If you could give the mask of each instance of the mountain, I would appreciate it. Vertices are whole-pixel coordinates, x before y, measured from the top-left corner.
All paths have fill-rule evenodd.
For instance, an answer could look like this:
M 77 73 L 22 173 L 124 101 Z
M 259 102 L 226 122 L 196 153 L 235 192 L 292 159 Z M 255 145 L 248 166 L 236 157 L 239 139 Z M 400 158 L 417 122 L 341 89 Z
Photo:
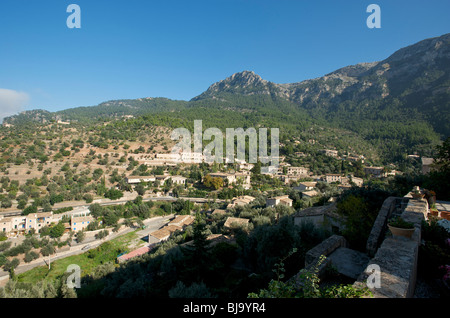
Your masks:
M 265 80 L 253 72 L 247 71 L 235 74 L 210 86 L 204 93 L 191 100 L 195 102 L 208 99 L 227 101 L 231 95 L 251 96 L 264 95 L 274 98 L 282 98 L 297 105 L 299 109 L 307 110 L 310 116 L 333 121 L 342 115 L 346 118 L 350 115 L 359 120 L 371 119 L 394 120 L 408 118 L 428 123 L 432 125 L 435 131 L 445 136 L 450 136 L 450 33 L 439 37 L 425 40 L 418 43 L 399 50 L 383 61 L 370 63 L 363 63 L 342 68 L 319 78 L 303 81 L 298 83 L 278 84 Z
M 177 101 L 164 98 L 156 98 L 148 97 L 146 98 L 133 99 L 113 100 L 104 102 L 96 106 L 72 108 L 57 112 L 57 115 L 64 119 L 75 120 L 82 120 L 113 117 L 119 117 L 129 115 L 137 116 L 165 111 L 170 111 L 183 109 L 186 103 L 185 101 Z
M 4 126 L 10 125 L 14 125 L 18 126 L 18 125 L 41 124 L 45 124 L 50 122 L 55 119 L 55 114 L 45 110 L 38 109 L 36 110 L 31 110 L 20 112 L 19 114 L 11 116 L 4 118 L 3 123 Z
M 280 84 L 271 82 L 248 70 L 234 74 L 227 78 L 213 84 L 204 92 L 188 101 L 176 101 L 164 98 L 147 98 L 109 101 L 95 106 L 74 108 L 40 116 L 46 120 L 52 115 L 63 120 L 91 121 L 100 119 L 117 118 L 127 115 L 165 116 L 164 123 L 176 122 L 191 125 L 194 119 L 202 119 L 205 126 L 222 128 L 231 127 L 281 127 L 289 135 L 301 134 L 315 125 L 349 131 L 373 145 L 390 160 L 396 160 L 411 152 L 427 153 L 444 138 L 450 136 L 450 33 L 439 37 L 428 39 L 401 49 L 382 61 L 347 66 L 318 78 L 295 83 Z M 5 124 L 21 123 L 41 117 L 31 114 L 12 116 L 4 119 Z

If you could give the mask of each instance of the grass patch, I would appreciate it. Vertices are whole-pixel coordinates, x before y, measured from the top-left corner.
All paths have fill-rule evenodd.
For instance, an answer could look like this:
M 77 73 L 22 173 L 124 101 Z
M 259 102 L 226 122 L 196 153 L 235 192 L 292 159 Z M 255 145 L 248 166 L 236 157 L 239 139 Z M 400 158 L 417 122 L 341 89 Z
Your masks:
M 43 280 L 54 281 L 60 278 L 66 271 L 69 265 L 75 264 L 81 267 L 81 277 L 82 277 L 91 273 L 95 267 L 108 262 L 115 262 L 117 255 L 124 251 L 128 250 L 128 246 L 133 240 L 137 239 L 136 230 L 103 243 L 99 246 L 93 249 L 87 251 L 81 254 L 69 256 L 65 258 L 59 259 L 51 262 L 51 268 L 49 271 L 48 266 L 40 266 L 23 273 L 16 275 L 19 282 L 35 284 L 36 283 Z

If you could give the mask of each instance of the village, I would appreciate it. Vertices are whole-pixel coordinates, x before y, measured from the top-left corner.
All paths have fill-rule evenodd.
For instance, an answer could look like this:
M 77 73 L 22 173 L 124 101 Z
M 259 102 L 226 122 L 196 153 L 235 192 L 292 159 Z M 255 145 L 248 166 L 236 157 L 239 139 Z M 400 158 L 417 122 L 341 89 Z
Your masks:
M 252 172 L 255 165 L 238 160 L 233 166 L 235 170 L 211 172 L 202 179 L 204 184 L 206 178 L 213 180 L 220 180 L 219 187 L 208 191 L 205 197 L 191 197 L 183 196 L 193 185 L 186 176 L 167 174 L 169 167 L 196 165 L 204 163 L 205 157 L 199 153 L 159 153 L 150 155 L 136 154 L 129 154 L 135 161 L 150 168 L 162 167 L 164 172 L 160 175 L 129 175 L 125 177 L 125 183 L 130 186 L 130 191 L 125 193 L 124 197 L 114 200 L 102 198 L 93 200 L 92 204 L 100 204 L 104 206 L 122 204 L 135 199 L 139 196 L 145 201 L 173 202 L 180 199 L 193 201 L 197 211 L 201 211 L 207 215 L 227 214 L 231 209 L 251 204 L 257 197 L 247 194 L 255 190 L 252 184 Z M 92 241 L 100 229 L 89 227 L 91 223 L 95 223 L 96 219 L 85 202 L 73 203 L 69 207 L 67 203 L 63 202 L 55 205 L 68 212 L 59 213 L 38 211 L 24 215 L 19 212 L 0 213 L 0 230 L 10 241 L 29 235 L 39 234 L 43 228 L 47 229 L 60 223 L 64 225 L 64 233 L 59 240 L 69 237 L 76 237 L 76 233 L 83 232 L 88 234 Z M 324 197 L 323 189 L 325 185 L 333 185 L 337 194 L 353 187 L 364 187 L 364 179 L 353 175 L 336 174 L 314 175 L 305 167 L 295 167 L 284 161 L 285 157 L 279 156 L 280 165 L 275 169 L 269 169 L 270 172 L 260 172 L 279 182 L 285 189 L 298 193 L 300 198 L 308 202 L 308 206 L 316 205 L 320 198 Z M 182 230 L 194 222 L 193 211 L 187 215 L 175 215 L 170 210 L 172 217 L 162 226 L 147 235 L 147 244 L 117 258 L 119 262 L 147 253 L 159 243 L 168 239 L 172 233 Z M 270 191 L 256 192 L 265 195 L 265 207 L 275 207 L 281 205 L 294 209 L 293 205 L 294 201 L 286 191 L 281 195 L 270 195 Z M 241 190 L 241 195 L 225 200 L 218 199 L 214 194 L 221 188 L 236 188 Z M 389 176 L 383 167 L 374 167 L 368 166 L 363 169 L 368 178 L 381 178 Z M 234 225 L 244 226 L 249 223 L 248 219 L 229 216 L 224 225 L 230 229 Z M 136 186 L 155 185 L 154 191 L 149 191 L 141 196 L 136 192 Z M 337 158 L 337 151 L 329 150 L 322 150 L 328 156 Z M 424 160 L 423 171 L 429 171 L 430 160 Z M 211 235 L 208 239 L 216 240 L 223 239 L 223 235 Z M 77 245 L 76 240 L 72 240 L 64 250 L 70 250 L 72 245 Z M 326 207 L 332 204 L 335 198 L 331 196 L 325 203 Z M 217 208 L 211 209 L 206 208 L 213 200 Z M 125 225 L 125 219 L 120 219 L 117 225 Z M 108 239 L 107 235 L 98 239 L 99 242 Z M 345 159 L 351 161 L 362 158 L 351 157 Z M 127 226 L 121 226 L 122 230 Z M 179 190 L 175 191 L 176 186 Z

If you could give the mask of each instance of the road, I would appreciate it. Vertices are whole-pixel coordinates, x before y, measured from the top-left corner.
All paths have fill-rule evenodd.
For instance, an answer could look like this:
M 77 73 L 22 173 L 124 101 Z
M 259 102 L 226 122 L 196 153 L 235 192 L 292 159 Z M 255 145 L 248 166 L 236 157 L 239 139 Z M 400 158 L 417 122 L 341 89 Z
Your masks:
M 83 253 L 91 249 L 96 247 L 105 242 L 134 231 L 134 228 L 127 228 L 124 230 L 117 233 L 112 232 L 105 238 L 101 240 L 97 240 L 93 237 L 87 239 L 81 243 L 74 243 L 72 246 L 70 251 L 59 253 L 51 256 L 50 263 L 55 260 L 66 257 Z M 150 233 L 159 229 L 169 222 L 174 216 L 173 214 L 170 215 L 154 217 L 143 221 L 146 228 L 138 231 L 136 233 L 139 239 L 143 239 L 149 235 Z M 39 266 L 48 266 L 48 257 L 41 258 L 30 263 L 22 263 L 15 269 L 15 273 L 18 274 L 25 272 Z M 9 275 L 10 274 L 0 269 L 0 286 L 4 284 L 8 279 Z M 151 241 L 148 243 L 155 243 L 155 241 Z
M 175 201 L 179 199 L 187 200 L 198 203 L 206 203 L 213 200 L 210 199 L 200 198 L 183 197 L 177 198 L 169 196 L 163 197 L 151 197 L 143 198 L 143 201 Z M 98 199 L 93 201 L 93 203 L 97 203 L 103 206 L 124 204 L 129 201 L 133 200 L 137 197 L 137 193 L 136 195 L 130 195 L 125 199 L 114 200 L 104 199 Z M 73 207 L 74 209 L 79 208 L 86 210 L 90 204 L 86 204 L 86 203 L 82 201 L 70 202 L 64 202 L 55 204 L 54 209 L 57 209 L 65 207 Z M 22 210 L 16 210 L 14 211 L 10 211 L 0 212 L 0 216 L 6 217 L 11 216 L 17 216 L 22 214 Z M 222 202 L 225 200 L 216 199 L 216 202 Z M 70 214 L 74 211 L 70 211 L 69 213 L 63 213 L 66 214 Z M 42 209 L 38 209 L 38 212 L 42 212 Z

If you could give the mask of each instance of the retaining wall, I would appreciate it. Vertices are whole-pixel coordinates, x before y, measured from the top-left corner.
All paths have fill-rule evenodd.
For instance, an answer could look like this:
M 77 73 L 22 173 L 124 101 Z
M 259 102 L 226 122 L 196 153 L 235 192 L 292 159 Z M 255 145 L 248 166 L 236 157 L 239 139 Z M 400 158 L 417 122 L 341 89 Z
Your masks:
M 377 274 L 369 269 L 374 265 L 379 266 L 380 271 L 378 276 L 380 285 L 370 288 L 373 294 L 374 298 L 413 298 L 417 275 L 417 265 L 419 248 L 421 241 L 421 229 L 422 221 L 426 218 L 428 211 L 428 204 L 426 200 L 409 200 L 407 206 L 400 216 L 405 220 L 414 224 L 415 231 L 411 239 L 389 235 L 384 240 L 369 263 L 364 272 L 359 276 L 355 286 L 365 286 L 368 279 L 372 282 L 377 282 L 371 279 Z

